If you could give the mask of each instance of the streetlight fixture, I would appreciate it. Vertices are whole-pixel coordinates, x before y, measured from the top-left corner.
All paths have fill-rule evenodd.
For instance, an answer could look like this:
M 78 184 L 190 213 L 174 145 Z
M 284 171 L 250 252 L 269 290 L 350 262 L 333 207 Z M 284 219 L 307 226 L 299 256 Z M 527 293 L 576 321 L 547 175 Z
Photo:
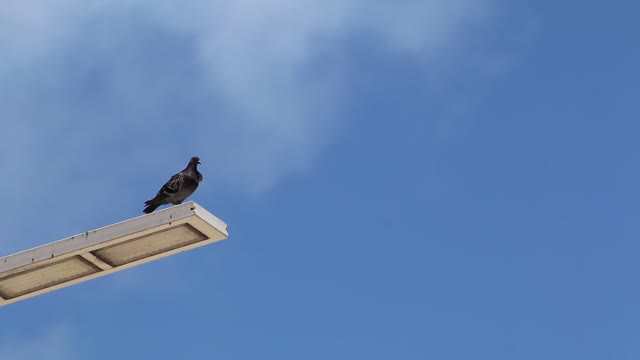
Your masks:
M 227 225 L 195 202 L 186 203 L 104 227 L 8 256 L 0 258 L 0 306 L 19 301 L 102 276 L 222 240 L 228 237 Z

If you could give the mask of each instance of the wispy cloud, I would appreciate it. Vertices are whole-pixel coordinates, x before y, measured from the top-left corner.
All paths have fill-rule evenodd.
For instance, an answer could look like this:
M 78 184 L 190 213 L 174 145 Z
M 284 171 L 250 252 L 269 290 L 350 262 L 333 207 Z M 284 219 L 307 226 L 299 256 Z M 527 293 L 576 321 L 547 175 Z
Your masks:
M 44 332 L 32 334 L 27 337 L 12 335 L 5 335 L 0 332 L 0 353 L 4 359 L 19 360 L 45 359 L 52 360 L 67 360 L 75 358 L 73 351 L 73 342 L 69 326 L 57 325 L 51 327 Z
M 6 238 L 25 230 L 15 211 L 28 208 L 35 218 L 47 216 L 47 222 L 64 227 L 73 207 L 82 209 L 77 216 L 94 217 L 104 203 L 139 204 L 138 183 L 159 182 L 194 153 L 201 156 L 215 178 L 206 179 L 225 188 L 253 192 L 268 189 L 286 175 L 305 170 L 339 132 L 346 118 L 342 108 L 349 95 L 348 67 L 343 59 L 349 56 L 348 42 L 354 35 L 370 37 L 391 54 L 416 57 L 428 63 L 459 42 L 465 29 L 484 20 L 492 12 L 492 0 L 431 0 L 370 3 L 363 0 L 331 0 L 320 2 L 308 0 L 159 1 L 150 6 L 148 2 L 112 1 L 85 2 L 77 0 L 22 2 L 11 0 L 0 8 L 0 100 L 4 130 L 0 144 L 0 170 L 4 175 L 5 203 L 18 205 L 4 214 Z M 55 206 L 67 211 L 46 212 Z

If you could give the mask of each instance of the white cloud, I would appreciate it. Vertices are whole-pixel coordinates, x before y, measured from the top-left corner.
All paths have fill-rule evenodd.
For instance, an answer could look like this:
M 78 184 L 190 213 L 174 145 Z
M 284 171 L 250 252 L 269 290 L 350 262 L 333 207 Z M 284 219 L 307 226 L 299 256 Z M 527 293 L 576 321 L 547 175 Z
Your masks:
M 250 192 L 268 189 L 284 176 L 307 169 L 326 145 L 339 132 L 345 117 L 341 110 L 348 95 L 348 70 L 341 59 L 349 55 L 349 43 L 354 35 L 369 37 L 397 56 L 412 56 L 429 61 L 464 39 L 460 36 L 464 29 L 486 18 L 492 9 L 492 0 L 413 0 L 378 2 L 359 0 L 260 0 L 156 2 L 107 1 L 89 2 L 77 0 L 24 2 L 11 0 L 0 8 L 0 98 L 4 99 L 0 114 L 5 130 L 0 147 L 0 170 L 4 175 L 5 202 L 44 216 L 46 208 L 58 207 L 61 211 L 47 214 L 49 222 L 64 227 L 72 208 L 83 210 L 75 216 L 95 217 L 102 207 L 140 195 L 127 178 L 159 186 L 170 171 L 178 170 L 192 153 L 202 156 L 205 168 L 213 175 L 205 180 L 225 188 L 236 188 Z M 15 236 L 24 225 L 16 221 L 16 215 L 5 214 L 5 236 Z M 136 198 L 126 205 L 139 203 L 145 199 Z

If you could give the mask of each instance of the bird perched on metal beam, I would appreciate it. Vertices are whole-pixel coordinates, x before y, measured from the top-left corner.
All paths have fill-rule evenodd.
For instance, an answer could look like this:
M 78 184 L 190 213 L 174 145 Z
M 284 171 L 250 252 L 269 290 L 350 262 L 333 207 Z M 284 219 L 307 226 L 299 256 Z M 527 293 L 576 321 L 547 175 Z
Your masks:
M 171 177 L 169 181 L 163 185 L 154 198 L 145 202 L 146 208 L 142 211 L 147 214 L 152 212 L 161 205 L 170 204 L 176 205 L 180 204 L 196 190 L 199 184 L 203 179 L 202 174 L 198 171 L 197 167 L 200 163 L 200 158 L 196 156 L 191 158 L 185 169 Z

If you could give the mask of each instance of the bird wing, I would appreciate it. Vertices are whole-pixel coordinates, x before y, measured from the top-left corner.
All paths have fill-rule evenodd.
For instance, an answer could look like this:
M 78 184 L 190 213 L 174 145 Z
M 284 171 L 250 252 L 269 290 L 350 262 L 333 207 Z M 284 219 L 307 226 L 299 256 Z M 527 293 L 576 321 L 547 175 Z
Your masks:
M 170 195 L 174 194 L 178 192 L 183 182 L 184 175 L 181 171 L 181 173 L 176 174 L 170 178 L 170 180 L 162 186 L 161 192 L 167 194 L 165 195 Z

